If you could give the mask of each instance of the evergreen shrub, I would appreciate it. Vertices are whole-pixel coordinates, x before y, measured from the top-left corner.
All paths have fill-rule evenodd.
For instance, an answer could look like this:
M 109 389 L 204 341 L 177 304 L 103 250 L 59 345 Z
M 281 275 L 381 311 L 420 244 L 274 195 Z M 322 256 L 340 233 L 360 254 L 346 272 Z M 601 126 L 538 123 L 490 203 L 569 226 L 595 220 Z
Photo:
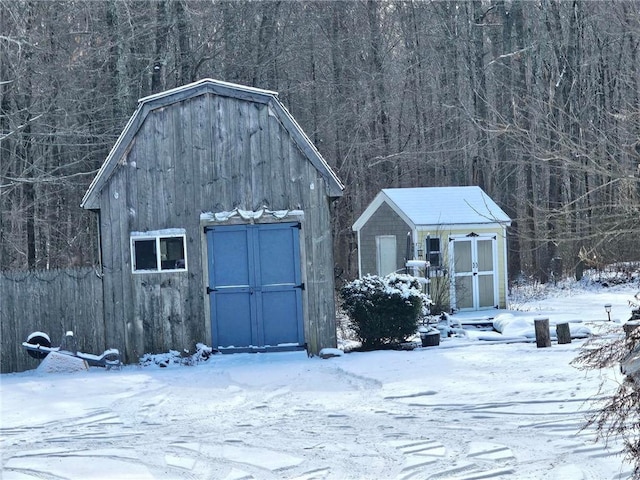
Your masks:
M 343 308 L 351 320 L 353 330 L 362 344 L 363 349 L 373 349 L 403 342 L 416 333 L 418 324 L 425 314 L 430 303 L 428 296 L 423 293 L 419 280 L 413 276 L 398 274 L 391 274 L 384 277 L 369 275 L 346 284 L 341 289 L 341 296 L 343 300 Z

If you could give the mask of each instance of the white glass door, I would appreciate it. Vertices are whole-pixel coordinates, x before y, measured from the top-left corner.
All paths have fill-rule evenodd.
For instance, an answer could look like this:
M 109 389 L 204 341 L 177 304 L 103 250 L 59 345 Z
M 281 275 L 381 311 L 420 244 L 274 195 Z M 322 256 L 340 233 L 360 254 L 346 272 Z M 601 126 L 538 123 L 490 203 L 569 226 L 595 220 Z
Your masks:
M 451 290 L 452 306 L 460 310 L 473 310 L 496 307 L 497 303 L 496 272 L 496 237 L 469 236 L 454 238 L 452 243 L 451 268 L 453 279 Z

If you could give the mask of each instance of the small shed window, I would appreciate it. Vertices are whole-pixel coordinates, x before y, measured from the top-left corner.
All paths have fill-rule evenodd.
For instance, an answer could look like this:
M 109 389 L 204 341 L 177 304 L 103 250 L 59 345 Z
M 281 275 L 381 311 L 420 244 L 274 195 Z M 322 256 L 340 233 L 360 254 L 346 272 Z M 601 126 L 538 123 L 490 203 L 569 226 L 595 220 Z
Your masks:
M 430 267 L 441 267 L 440 238 L 436 237 L 430 237 L 426 239 L 426 243 L 427 261 L 429 261 Z
M 152 232 L 146 232 L 146 234 L 132 234 L 131 241 L 132 269 L 134 273 L 149 272 L 185 271 L 187 269 L 185 245 L 185 234 L 152 234 Z

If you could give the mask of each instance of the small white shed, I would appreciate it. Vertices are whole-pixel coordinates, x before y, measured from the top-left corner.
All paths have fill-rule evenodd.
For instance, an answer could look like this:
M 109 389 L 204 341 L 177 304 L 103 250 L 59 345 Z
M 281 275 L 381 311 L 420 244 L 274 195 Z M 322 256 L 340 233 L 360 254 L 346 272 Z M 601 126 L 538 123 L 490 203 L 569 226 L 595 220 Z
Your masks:
M 457 186 L 451 187 L 396 188 L 381 190 L 351 228 L 357 233 L 359 276 L 370 274 L 384 275 L 404 268 L 408 260 L 427 260 L 430 266 L 425 273 L 430 282 L 430 296 L 442 310 L 478 310 L 492 308 L 507 308 L 507 229 L 512 219 L 478 186 Z

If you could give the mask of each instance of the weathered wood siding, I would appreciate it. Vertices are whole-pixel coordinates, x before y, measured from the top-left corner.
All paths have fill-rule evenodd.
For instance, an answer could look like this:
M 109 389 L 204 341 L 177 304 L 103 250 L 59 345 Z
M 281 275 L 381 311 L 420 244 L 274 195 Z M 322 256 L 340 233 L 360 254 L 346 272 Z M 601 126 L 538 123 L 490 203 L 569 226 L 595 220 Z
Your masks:
M 70 330 L 74 332 L 79 350 L 84 352 L 98 354 L 109 348 L 116 347 L 106 342 L 103 312 L 102 281 L 93 268 L 19 272 L 0 272 L 0 373 L 18 372 L 38 367 L 39 361 L 31 358 L 21 346 L 29 334 L 35 331 L 41 331 L 49 334 L 53 346 L 58 346 L 65 333 Z
M 105 278 L 105 314 L 108 324 L 115 327 L 107 332 L 108 340 L 124 346 L 128 361 L 135 361 L 142 353 L 193 348 L 195 342 L 211 343 L 206 324 L 208 301 L 205 290 L 207 284 L 206 251 L 202 249 L 204 232 L 200 222 L 201 212 L 230 211 L 237 207 L 254 211 L 265 205 L 272 209 L 301 209 L 305 212 L 302 229 L 304 249 L 302 263 L 307 287 L 304 292 L 305 330 L 311 351 L 336 344 L 333 275 L 333 259 L 327 186 L 323 177 L 296 145 L 268 104 L 206 93 L 150 111 L 137 133 L 127 153 L 101 193 L 100 199 L 103 261 Z M 130 232 L 157 230 L 168 228 L 185 228 L 188 271 L 175 273 L 131 274 Z
M 377 276 L 377 256 L 376 237 L 382 235 L 394 235 L 396 238 L 396 268 L 399 269 L 404 267 L 406 255 L 407 233 L 411 231 L 411 227 L 384 201 L 360 231 L 360 240 L 359 244 L 360 252 L 360 275 L 372 274 Z

